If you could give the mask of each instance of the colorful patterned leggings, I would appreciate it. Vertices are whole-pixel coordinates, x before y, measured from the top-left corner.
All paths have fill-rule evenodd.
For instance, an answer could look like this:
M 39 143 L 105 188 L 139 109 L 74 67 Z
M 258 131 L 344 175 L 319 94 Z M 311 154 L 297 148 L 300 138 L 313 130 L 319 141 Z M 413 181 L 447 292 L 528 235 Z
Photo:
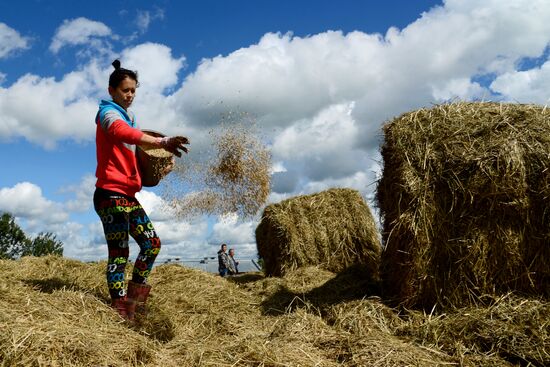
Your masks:
M 101 219 L 108 247 L 108 263 L 106 275 L 109 292 L 113 299 L 124 297 L 126 293 L 125 288 L 125 269 L 129 255 L 129 234 L 135 239 L 140 248 L 140 252 L 134 265 L 132 280 L 137 283 L 145 284 L 161 246 L 160 241 L 150 220 L 137 199 L 112 191 L 96 188 L 93 201 L 95 210 Z

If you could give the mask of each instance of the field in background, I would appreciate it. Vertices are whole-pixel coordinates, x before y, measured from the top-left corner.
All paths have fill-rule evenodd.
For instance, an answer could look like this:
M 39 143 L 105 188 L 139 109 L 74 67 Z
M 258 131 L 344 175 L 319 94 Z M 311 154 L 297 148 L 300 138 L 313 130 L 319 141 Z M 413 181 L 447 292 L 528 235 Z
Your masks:
M 179 258 L 167 259 L 161 264 L 176 264 L 205 271 L 211 273 L 218 273 L 218 262 L 217 257 L 207 257 L 200 259 L 181 259 Z M 259 271 L 258 264 L 256 260 L 250 259 L 237 259 L 239 262 L 239 272 L 243 273 L 248 272 L 254 272 Z

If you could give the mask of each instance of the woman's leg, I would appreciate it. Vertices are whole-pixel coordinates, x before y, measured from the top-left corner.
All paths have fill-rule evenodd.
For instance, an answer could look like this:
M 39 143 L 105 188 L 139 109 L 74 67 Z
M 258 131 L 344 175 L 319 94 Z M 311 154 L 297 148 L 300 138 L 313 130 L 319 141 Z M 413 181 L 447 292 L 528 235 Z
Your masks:
M 129 226 L 129 217 L 128 212 L 132 207 L 132 202 L 122 195 L 111 192 L 105 190 L 97 189 L 94 195 L 94 207 L 102 222 L 108 249 L 108 262 L 106 275 L 109 292 L 113 302 L 124 297 L 126 293 L 124 280 L 125 270 L 129 254 L 129 238 L 128 234 Z
M 140 251 L 135 262 L 132 278 L 132 281 L 139 284 L 145 284 L 153 266 L 155 260 L 161 248 L 161 243 L 152 223 L 146 213 L 137 200 L 136 200 L 131 212 L 129 213 L 130 233 L 140 247 Z

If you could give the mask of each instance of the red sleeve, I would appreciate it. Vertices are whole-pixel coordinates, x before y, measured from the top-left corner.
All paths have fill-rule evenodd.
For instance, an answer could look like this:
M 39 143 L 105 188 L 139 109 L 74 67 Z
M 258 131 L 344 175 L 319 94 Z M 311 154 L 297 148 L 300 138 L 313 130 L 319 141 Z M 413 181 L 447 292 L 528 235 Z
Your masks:
M 144 133 L 140 130 L 135 128 L 130 127 L 127 123 L 122 120 L 117 120 L 111 124 L 108 129 L 107 133 L 116 139 L 128 144 L 139 144 L 140 140 Z

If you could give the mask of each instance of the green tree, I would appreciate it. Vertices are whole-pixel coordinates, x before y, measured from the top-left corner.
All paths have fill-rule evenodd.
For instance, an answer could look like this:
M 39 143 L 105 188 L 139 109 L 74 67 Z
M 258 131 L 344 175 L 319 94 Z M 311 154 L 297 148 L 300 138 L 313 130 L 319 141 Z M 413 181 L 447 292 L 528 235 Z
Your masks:
M 53 233 L 47 232 L 45 233 L 41 233 L 31 241 L 27 241 L 26 245 L 22 249 L 21 256 L 44 256 L 49 254 L 63 256 L 63 243 L 57 239 Z
M 13 215 L 4 212 L 0 218 L 0 259 L 15 259 L 21 252 L 24 247 L 28 246 L 29 241 L 22 229 L 16 224 Z

